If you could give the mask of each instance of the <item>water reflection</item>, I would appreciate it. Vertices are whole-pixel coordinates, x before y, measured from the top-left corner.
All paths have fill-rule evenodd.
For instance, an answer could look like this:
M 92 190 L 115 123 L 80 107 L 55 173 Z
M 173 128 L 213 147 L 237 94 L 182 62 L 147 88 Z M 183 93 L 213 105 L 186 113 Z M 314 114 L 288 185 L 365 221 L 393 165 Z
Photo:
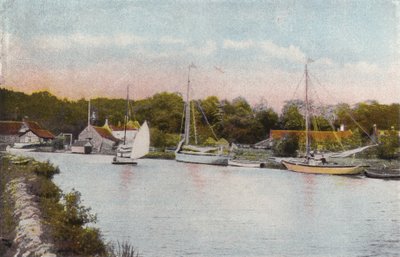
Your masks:
M 400 252 L 400 209 L 399 200 L 400 190 L 398 181 L 386 181 L 339 176 L 311 175 L 276 170 L 205 166 L 160 160 L 142 160 L 137 167 L 111 165 L 110 159 L 103 156 L 64 155 L 58 154 L 28 153 L 42 160 L 49 159 L 61 168 L 61 173 L 53 179 L 65 191 L 75 188 L 81 192 L 86 206 L 90 206 L 98 215 L 99 225 L 108 240 L 130 240 L 144 256 L 290 256 L 395 256 Z
M 134 167 L 130 165 L 122 165 L 122 171 L 118 174 L 120 174 L 120 182 L 121 188 L 120 186 L 121 193 L 128 192 L 128 190 L 131 185 L 132 180 L 134 176 L 134 170 L 133 172 Z

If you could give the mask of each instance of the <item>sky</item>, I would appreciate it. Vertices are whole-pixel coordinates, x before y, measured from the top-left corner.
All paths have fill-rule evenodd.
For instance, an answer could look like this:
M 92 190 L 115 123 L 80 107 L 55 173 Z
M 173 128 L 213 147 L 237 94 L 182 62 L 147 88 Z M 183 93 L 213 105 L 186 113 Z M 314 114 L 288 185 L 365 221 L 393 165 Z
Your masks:
M 58 96 L 72 99 L 101 97 L 124 98 L 129 84 L 132 100 L 142 99 L 163 91 L 184 93 L 187 84 L 188 68 L 192 63 L 196 66 L 191 69 L 190 76 L 193 98 L 204 98 L 211 95 L 230 100 L 242 96 L 252 105 L 263 102 L 279 112 L 285 101 L 304 97 L 304 65 L 308 59 L 315 60 L 307 66 L 310 74 L 310 91 L 315 102 L 322 104 L 333 104 L 343 102 L 353 104 L 361 101 L 372 100 L 387 104 L 400 102 L 400 36 L 400 2 L 396 0 L 367 1 L 337 0 L 326 1 L 300 0 L 296 1 L 254 0 L 209 1 L 191 0 L 163 1 L 101 0 L 70 1 L 60 0 L 0 0 L 0 12 L 3 40 L 2 53 L 3 87 L 29 93 L 41 90 L 47 90 Z

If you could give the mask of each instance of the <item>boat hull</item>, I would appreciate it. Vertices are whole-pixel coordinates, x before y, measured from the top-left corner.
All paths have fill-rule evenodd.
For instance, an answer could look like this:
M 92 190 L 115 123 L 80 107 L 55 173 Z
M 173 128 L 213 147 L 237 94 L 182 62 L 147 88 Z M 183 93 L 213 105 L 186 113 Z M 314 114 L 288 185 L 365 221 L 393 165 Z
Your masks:
M 239 167 L 254 168 L 261 168 L 265 167 L 265 163 L 261 162 L 246 162 L 233 160 L 229 160 L 228 163 L 229 166 Z
M 365 175 L 370 178 L 387 179 L 400 179 L 400 169 L 387 169 L 389 170 L 381 169 L 383 170 L 375 169 L 368 169 L 365 171 Z
M 118 157 L 114 157 L 114 160 L 113 158 L 112 164 L 117 165 L 137 165 L 137 162 L 134 160 L 130 158 L 124 158 Z
M 214 155 L 197 154 L 183 153 L 176 152 L 175 155 L 175 160 L 181 162 L 192 163 L 203 164 L 214 165 L 227 166 L 229 157 L 228 156 Z
M 317 174 L 322 174 L 343 175 L 352 175 L 361 173 L 363 169 L 363 167 L 359 165 L 357 166 L 345 166 L 317 165 L 311 165 L 293 162 L 285 161 L 280 162 L 289 170 L 291 171 L 304 173 Z

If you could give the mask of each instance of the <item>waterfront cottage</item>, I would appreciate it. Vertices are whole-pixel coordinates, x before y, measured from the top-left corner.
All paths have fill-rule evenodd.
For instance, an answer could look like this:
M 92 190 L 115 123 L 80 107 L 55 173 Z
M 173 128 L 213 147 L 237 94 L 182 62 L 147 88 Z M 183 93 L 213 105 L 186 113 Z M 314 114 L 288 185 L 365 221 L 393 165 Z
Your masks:
M 120 140 L 113 136 L 110 130 L 106 127 L 101 127 L 89 125 L 80 133 L 78 137 L 78 141 L 83 141 L 90 142 L 93 148 L 93 152 L 98 153 L 109 154 L 113 154 L 115 151 L 115 149 Z
M 51 142 L 55 137 L 52 133 L 47 130 L 42 128 L 37 122 L 31 121 L 0 121 L 0 143 L 11 145 L 17 145 L 19 146 L 33 144 L 38 144 Z

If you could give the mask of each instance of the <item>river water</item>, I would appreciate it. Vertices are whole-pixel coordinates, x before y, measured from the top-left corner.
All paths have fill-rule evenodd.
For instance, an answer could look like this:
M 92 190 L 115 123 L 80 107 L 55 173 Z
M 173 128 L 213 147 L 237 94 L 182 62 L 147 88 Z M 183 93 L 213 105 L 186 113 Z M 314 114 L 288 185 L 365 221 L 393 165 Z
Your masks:
M 112 156 L 42 153 L 24 153 L 40 160 L 49 160 L 60 168 L 61 173 L 54 178 L 55 183 L 65 192 L 75 189 L 82 193 L 83 205 L 92 208 L 92 212 L 97 214 L 99 227 L 107 240 L 118 241 L 129 241 L 143 257 L 163 256 L 223 256 L 400 256 L 400 181 L 390 181 L 356 177 L 302 174 L 281 170 L 210 166 L 180 163 L 168 160 L 141 159 L 138 166 L 111 165 Z

